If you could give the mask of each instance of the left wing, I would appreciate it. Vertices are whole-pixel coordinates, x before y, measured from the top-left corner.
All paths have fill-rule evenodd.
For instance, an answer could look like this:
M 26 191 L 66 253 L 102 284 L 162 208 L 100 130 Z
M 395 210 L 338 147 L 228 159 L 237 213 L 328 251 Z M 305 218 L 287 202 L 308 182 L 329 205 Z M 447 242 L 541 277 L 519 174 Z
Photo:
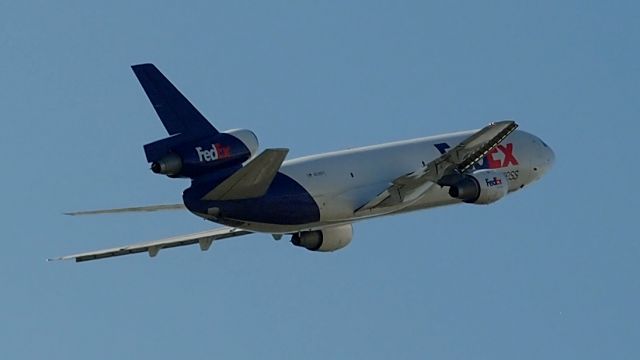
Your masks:
M 63 215 L 75 216 L 90 215 L 115 214 L 121 213 L 140 212 L 150 212 L 170 210 L 183 210 L 187 207 L 183 204 L 164 204 L 162 205 L 157 205 L 138 207 L 119 208 L 107 209 L 85 211 L 67 212 Z
M 463 173 L 476 163 L 517 128 L 517 124 L 511 120 L 492 123 L 471 135 L 451 150 L 429 163 L 424 167 L 395 179 L 390 186 L 380 193 L 373 199 L 356 210 L 354 215 L 361 215 L 369 213 L 375 209 L 387 208 L 398 205 L 409 205 L 419 198 L 435 184 L 448 187 L 456 175 Z
M 222 227 L 206 231 L 159 240 L 108 249 L 95 251 L 64 256 L 58 258 L 48 259 L 48 261 L 59 260 L 73 260 L 80 262 L 124 255 L 146 252 L 152 257 L 156 256 L 161 249 L 190 245 L 198 243 L 202 251 L 208 250 L 213 241 L 250 234 L 252 232 L 240 229 L 229 227 Z

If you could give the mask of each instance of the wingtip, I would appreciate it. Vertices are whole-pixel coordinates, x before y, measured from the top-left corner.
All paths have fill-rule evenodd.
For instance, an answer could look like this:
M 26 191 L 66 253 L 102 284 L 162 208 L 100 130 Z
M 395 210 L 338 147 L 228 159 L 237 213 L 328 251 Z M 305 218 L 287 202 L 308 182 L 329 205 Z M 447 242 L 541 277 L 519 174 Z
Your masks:
M 506 120 L 494 121 L 489 124 L 490 125 L 494 125 L 511 124 L 516 124 L 516 123 L 514 119 L 504 119 Z

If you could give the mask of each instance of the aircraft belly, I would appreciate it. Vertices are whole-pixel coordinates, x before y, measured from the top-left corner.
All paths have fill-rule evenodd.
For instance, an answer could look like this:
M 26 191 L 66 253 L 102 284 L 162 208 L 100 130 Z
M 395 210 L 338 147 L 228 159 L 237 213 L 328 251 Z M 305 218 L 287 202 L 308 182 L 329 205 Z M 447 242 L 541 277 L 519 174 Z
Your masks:
M 320 211 L 314 199 L 297 181 L 282 173 L 277 173 L 266 194 L 260 197 L 244 199 L 215 201 L 202 200 L 203 196 L 216 185 L 204 184 L 189 188 L 183 195 L 184 201 L 189 210 L 201 216 L 213 221 L 232 226 L 243 227 L 245 223 L 260 223 L 278 225 L 299 225 L 317 222 L 320 218 Z
M 357 187 L 341 193 L 317 195 L 314 197 L 320 209 L 320 217 L 321 221 L 331 222 L 340 221 L 347 219 L 355 219 L 354 212 L 356 208 L 376 194 L 383 185 L 384 187 L 387 182 L 380 182 L 382 183 Z

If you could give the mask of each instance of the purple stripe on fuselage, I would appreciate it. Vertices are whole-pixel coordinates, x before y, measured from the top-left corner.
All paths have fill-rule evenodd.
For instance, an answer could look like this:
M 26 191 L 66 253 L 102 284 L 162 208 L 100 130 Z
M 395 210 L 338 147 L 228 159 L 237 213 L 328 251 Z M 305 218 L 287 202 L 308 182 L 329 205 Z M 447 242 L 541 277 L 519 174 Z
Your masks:
M 250 199 L 217 201 L 200 200 L 204 196 L 223 180 L 207 183 L 201 183 L 193 186 L 183 192 L 183 199 L 185 204 L 192 212 L 206 214 L 209 208 L 219 208 L 219 217 L 241 221 L 285 225 L 297 225 L 316 222 L 320 220 L 320 210 L 313 198 L 299 183 L 290 177 L 279 172 L 275 178 L 264 196 Z

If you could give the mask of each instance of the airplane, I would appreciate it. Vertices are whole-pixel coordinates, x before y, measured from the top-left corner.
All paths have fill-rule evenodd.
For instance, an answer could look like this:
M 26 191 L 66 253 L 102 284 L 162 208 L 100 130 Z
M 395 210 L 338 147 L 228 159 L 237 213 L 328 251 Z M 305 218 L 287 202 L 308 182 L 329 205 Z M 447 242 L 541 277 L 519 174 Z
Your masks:
M 87 215 L 186 209 L 197 216 L 222 225 L 211 230 L 154 241 L 65 256 L 48 260 L 73 260 L 79 262 L 145 252 L 154 258 L 162 249 L 197 244 L 203 252 L 209 249 L 213 241 L 256 233 L 267 233 L 277 240 L 289 235 L 293 245 L 312 251 L 329 252 L 343 248 L 351 242 L 353 235 L 353 223 L 366 219 L 455 204 L 491 204 L 539 179 L 552 167 L 555 157 L 553 150 L 535 135 L 516 129 L 519 125 L 513 120 L 493 122 L 481 129 L 413 139 L 307 156 L 285 161 L 289 149 L 271 148 L 258 152 L 258 139 L 252 131 L 245 129 L 218 131 L 154 65 L 148 63 L 131 66 L 169 136 L 144 145 L 144 151 L 152 172 L 172 178 L 191 179 L 190 186 L 181 194 L 184 203 L 75 212 L 66 215 Z

